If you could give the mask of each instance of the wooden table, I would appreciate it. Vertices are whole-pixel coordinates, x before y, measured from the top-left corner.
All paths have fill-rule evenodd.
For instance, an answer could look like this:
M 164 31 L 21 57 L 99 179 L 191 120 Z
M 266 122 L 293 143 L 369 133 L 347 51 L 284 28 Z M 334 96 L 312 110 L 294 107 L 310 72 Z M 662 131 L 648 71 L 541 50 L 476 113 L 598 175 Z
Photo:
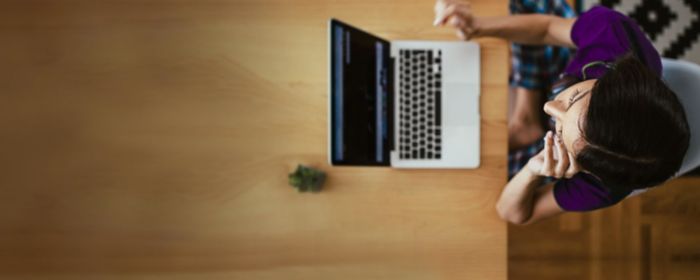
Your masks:
M 327 165 L 327 19 L 333 16 L 389 39 L 454 39 L 453 30 L 432 27 L 432 0 L 294 1 L 28 1 L 4 1 L 0 14 L 0 125 L 0 278 L 85 279 L 506 279 L 506 224 L 498 219 L 493 205 L 506 180 L 507 43 L 497 40 L 482 40 L 482 129 L 481 168 L 474 170 L 395 170 L 387 168 L 335 168 Z M 317 194 L 300 194 L 287 184 L 287 174 L 301 162 L 329 172 L 325 190 Z M 507 14 L 507 1 L 473 1 L 474 9 L 481 15 Z

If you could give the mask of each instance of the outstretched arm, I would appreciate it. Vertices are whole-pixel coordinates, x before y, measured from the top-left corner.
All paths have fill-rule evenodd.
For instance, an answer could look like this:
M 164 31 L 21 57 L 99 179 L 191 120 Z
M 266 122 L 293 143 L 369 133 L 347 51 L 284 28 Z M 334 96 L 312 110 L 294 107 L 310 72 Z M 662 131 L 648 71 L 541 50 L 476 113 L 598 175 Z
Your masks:
M 496 17 L 477 17 L 473 15 L 469 3 L 461 0 L 437 0 L 435 7 L 436 19 L 434 24 L 438 26 L 445 25 L 457 28 L 457 35 L 466 40 L 481 37 L 496 37 L 523 44 L 540 45 L 553 45 L 569 47 L 575 47 L 570 35 L 574 23 L 577 19 L 573 18 L 569 19 L 551 15 L 539 14 L 516 15 Z

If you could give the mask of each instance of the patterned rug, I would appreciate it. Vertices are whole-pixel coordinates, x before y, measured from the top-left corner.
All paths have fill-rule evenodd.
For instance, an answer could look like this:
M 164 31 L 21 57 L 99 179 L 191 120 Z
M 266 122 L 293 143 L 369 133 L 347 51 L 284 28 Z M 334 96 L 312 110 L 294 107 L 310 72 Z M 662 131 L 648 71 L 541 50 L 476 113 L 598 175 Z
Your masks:
M 700 64 L 700 0 L 577 0 L 576 4 L 578 12 L 585 11 L 595 5 L 602 5 L 618 11 L 631 17 L 641 26 L 663 57 L 687 60 Z

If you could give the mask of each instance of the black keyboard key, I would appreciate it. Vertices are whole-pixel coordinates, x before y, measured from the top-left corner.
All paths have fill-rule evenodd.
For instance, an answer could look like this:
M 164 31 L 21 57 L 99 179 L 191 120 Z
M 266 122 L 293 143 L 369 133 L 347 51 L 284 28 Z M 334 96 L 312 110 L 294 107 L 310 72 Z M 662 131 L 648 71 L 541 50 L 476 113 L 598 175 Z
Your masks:
M 437 90 L 435 94 L 435 123 L 437 126 L 441 126 L 441 91 L 439 90 Z

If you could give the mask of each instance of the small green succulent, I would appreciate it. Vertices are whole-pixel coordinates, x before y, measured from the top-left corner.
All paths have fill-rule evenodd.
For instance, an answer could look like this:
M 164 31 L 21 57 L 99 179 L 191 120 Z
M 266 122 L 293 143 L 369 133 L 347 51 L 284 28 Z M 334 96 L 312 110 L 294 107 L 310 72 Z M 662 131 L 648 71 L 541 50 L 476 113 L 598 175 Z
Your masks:
M 314 192 L 320 192 L 322 188 L 323 183 L 325 182 L 326 174 L 322 171 L 309 167 L 298 165 L 296 170 L 288 175 L 289 184 L 298 189 L 299 192 L 305 192 L 309 191 Z

